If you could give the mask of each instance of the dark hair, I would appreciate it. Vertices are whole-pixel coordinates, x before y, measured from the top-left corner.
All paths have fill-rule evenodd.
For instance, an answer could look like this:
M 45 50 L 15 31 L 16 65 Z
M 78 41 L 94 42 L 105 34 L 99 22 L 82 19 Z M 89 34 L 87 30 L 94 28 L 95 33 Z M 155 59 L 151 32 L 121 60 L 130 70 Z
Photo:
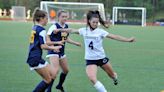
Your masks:
M 67 11 L 63 10 L 59 10 L 57 13 L 58 18 L 62 13 L 67 13 Z
M 35 8 L 34 12 L 33 13 L 33 21 L 35 25 L 35 22 L 39 22 L 41 18 L 43 18 L 47 16 L 47 12 L 44 11 L 39 9 L 40 8 Z
M 110 26 L 105 25 L 108 23 L 102 19 L 100 14 L 99 11 L 95 10 L 96 11 L 89 11 L 87 14 L 87 26 L 88 24 L 91 28 L 91 26 L 89 22 L 89 19 L 90 21 L 93 17 L 98 18 L 99 18 L 99 20 L 100 24 L 107 28 Z

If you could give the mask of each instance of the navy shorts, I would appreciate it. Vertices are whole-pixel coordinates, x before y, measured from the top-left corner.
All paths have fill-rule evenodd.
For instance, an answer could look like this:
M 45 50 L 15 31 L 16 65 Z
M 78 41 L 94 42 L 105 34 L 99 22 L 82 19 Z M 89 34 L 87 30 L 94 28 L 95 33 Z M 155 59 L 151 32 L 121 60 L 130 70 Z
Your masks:
M 31 69 L 31 70 L 41 68 L 46 66 L 47 64 L 47 62 L 43 59 L 40 57 L 32 57 L 34 58 L 29 58 L 27 59 L 27 63 L 28 63 Z
M 102 66 L 107 63 L 109 62 L 109 58 L 105 57 L 106 58 L 95 60 L 86 60 L 86 65 L 93 65 Z

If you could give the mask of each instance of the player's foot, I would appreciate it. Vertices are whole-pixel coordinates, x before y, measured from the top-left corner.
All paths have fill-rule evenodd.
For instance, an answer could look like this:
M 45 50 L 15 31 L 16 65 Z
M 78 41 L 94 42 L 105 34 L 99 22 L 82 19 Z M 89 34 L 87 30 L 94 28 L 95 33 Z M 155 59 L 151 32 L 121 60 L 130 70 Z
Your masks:
M 117 73 L 115 73 L 115 78 L 113 80 L 114 85 L 117 85 L 118 84 L 118 80 Z
M 61 86 L 57 85 L 56 88 L 57 89 L 61 91 L 61 92 L 65 92 L 64 88 Z
M 116 79 L 113 80 L 115 86 L 116 85 L 118 84 L 118 80 Z

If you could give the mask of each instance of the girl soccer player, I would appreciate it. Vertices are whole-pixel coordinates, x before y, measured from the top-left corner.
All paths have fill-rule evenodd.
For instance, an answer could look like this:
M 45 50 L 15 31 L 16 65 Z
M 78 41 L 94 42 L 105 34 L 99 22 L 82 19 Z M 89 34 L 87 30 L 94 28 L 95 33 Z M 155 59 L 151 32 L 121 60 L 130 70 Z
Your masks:
M 65 31 L 69 30 L 68 27 L 69 26 L 65 23 L 66 21 L 68 16 L 66 11 L 59 11 L 57 15 L 58 17 L 58 22 L 52 25 L 49 29 L 47 33 L 47 43 L 50 45 L 54 45 L 54 43 L 59 43 L 57 44 L 62 45 L 62 49 L 61 47 L 60 52 L 52 51 L 54 50 L 49 50 L 48 53 L 47 58 L 48 56 L 50 61 L 52 72 L 51 70 L 52 74 L 54 80 L 55 79 L 59 70 L 60 66 L 62 69 L 62 74 L 61 72 L 60 77 L 58 85 L 57 84 L 56 89 L 61 90 L 59 91 L 64 92 L 63 84 L 67 75 L 69 70 L 68 67 L 67 60 L 64 50 L 65 52 L 65 42 L 66 42 L 79 46 L 81 46 L 81 44 L 72 40 L 68 37 L 69 34 Z M 53 81 L 52 83 L 49 87 L 47 91 L 47 92 L 51 92 L 51 88 L 53 84 Z
M 86 68 L 86 73 L 89 79 L 98 92 L 107 92 L 107 91 L 103 84 L 98 80 L 96 74 L 97 76 L 97 67 L 100 66 L 108 75 L 110 77 L 113 79 L 115 85 L 117 85 L 118 81 L 117 80 L 117 74 L 114 72 L 110 63 L 109 62 L 108 64 L 109 60 L 106 56 L 102 45 L 103 38 L 108 38 L 124 42 L 133 42 L 136 40 L 132 37 L 130 38 L 126 38 L 119 35 L 116 35 L 109 33 L 102 29 L 98 27 L 98 23 L 102 24 L 104 27 L 108 28 L 109 25 L 104 21 L 102 19 L 99 13 L 99 11 L 89 11 L 87 14 L 87 27 L 81 28 L 77 31 L 76 30 L 72 30 L 68 31 L 71 32 L 79 34 L 83 36 L 85 45 L 85 50 Z
M 62 46 L 48 46 L 45 41 L 46 36 L 46 32 L 44 27 L 47 23 L 47 13 L 41 10 L 37 9 L 36 8 L 33 14 L 33 19 L 34 25 L 31 32 L 30 44 L 29 48 L 29 52 L 27 62 L 29 65 L 31 70 L 35 70 L 43 79 L 44 80 L 40 82 L 33 91 L 34 92 L 44 92 L 45 90 L 52 81 L 51 75 L 50 72 L 50 67 L 46 61 L 42 59 L 42 49 L 49 50 L 53 50 L 58 52 L 61 47 Z

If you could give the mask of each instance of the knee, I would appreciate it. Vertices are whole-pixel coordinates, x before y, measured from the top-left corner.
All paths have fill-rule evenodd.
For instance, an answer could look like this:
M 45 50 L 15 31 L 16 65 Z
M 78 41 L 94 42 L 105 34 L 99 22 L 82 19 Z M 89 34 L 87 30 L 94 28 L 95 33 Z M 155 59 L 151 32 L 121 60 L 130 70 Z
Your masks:
M 48 76 L 50 77 L 48 77 L 44 79 L 47 84 L 51 83 L 52 79 L 52 77 Z
M 96 76 L 92 75 L 87 75 L 89 79 L 92 83 L 95 83 L 97 80 Z
M 54 80 L 56 78 L 59 71 L 59 69 L 54 69 L 53 71 L 52 69 L 51 75 Z

